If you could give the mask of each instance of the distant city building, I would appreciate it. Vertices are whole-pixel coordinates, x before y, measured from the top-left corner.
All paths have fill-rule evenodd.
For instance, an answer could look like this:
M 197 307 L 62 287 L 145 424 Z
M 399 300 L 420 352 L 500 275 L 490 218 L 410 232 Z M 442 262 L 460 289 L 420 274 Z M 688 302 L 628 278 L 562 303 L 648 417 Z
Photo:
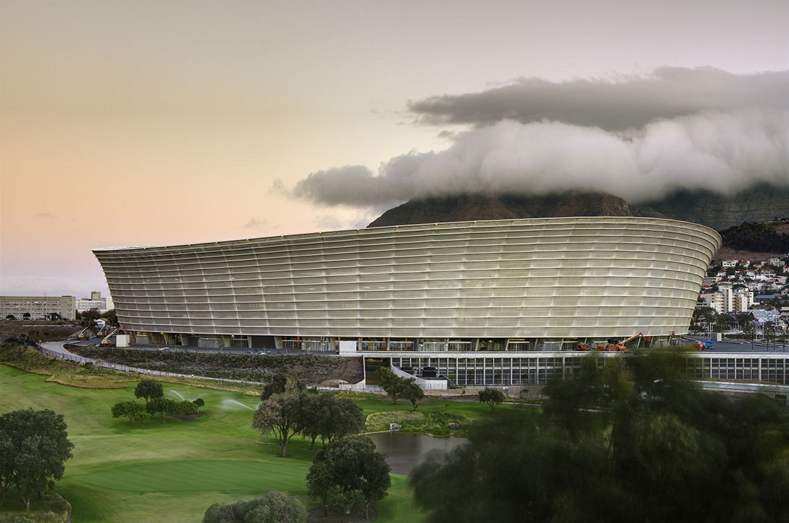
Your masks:
M 707 293 L 702 293 L 701 297 L 705 304 L 713 309 L 719 314 L 735 312 L 746 312 L 750 310 L 754 304 L 754 293 L 746 287 L 742 286 L 733 287 L 731 284 L 719 284 L 717 292 Z
M 73 320 L 76 316 L 76 299 L 72 296 L 0 296 L 0 319 L 33 320 L 43 320 L 56 319 Z
M 95 309 L 102 313 L 114 308 L 112 297 L 102 297 L 100 291 L 92 291 L 90 298 L 81 298 L 76 300 L 76 310 L 80 313 Z
M 736 260 L 723 260 L 721 263 L 722 268 L 726 269 L 727 268 L 733 268 L 737 266 L 738 262 L 738 260 L 734 259 Z
M 727 306 L 726 306 L 724 294 L 720 292 L 716 292 L 712 293 L 707 293 L 701 294 L 701 298 L 706 306 L 711 308 L 719 314 L 727 312 Z
M 780 311 L 774 310 L 755 310 L 751 311 L 755 321 L 759 324 L 769 323 L 773 323 L 779 320 L 780 316 Z

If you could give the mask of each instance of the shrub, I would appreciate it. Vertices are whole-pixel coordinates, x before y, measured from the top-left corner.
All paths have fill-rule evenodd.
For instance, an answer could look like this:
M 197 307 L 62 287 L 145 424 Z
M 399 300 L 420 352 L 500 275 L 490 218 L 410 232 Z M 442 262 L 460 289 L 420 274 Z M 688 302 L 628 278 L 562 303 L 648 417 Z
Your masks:
M 112 414 L 113 418 L 125 417 L 129 419 L 129 421 L 136 422 L 142 421 L 146 416 L 147 412 L 145 406 L 134 401 L 125 401 L 114 404 L 112 408 Z
M 158 414 L 162 417 L 167 416 L 179 417 L 194 416 L 198 414 L 198 406 L 194 403 L 188 400 L 180 401 L 171 400 L 164 398 L 155 398 L 150 401 L 146 407 L 147 412 L 152 415 Z
M 298 499 L 276 491 L 271 491 L 258 498 L 248 501 L 243 501 L 225 505 L 215 504 L 209 507 L 204 516 L 203 523 L 305 523 L 307 519 L 307 512 L 305 507 Z
M 479 401 L 483 403 L 487 403 L 490 408 L 492 409 L 498 404 L 504 401 L 505 397 L 502 391 L 497 389 L 486 388 L 479 392 Z

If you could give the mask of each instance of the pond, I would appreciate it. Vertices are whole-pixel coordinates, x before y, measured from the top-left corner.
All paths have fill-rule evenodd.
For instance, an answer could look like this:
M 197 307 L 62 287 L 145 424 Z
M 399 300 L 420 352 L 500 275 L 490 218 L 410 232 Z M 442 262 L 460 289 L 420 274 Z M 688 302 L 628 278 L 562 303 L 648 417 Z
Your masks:
M 458 437 L 436 438 L 427 435 L 402 432 L 387 432 L 368 435 L 375 444 L 378 451 L 384 454 L 392 472 L 400 474 L 409 474 L 422 460 L 430 451 L 437 450 L 447 452 L 467 442 L 467 439 Z

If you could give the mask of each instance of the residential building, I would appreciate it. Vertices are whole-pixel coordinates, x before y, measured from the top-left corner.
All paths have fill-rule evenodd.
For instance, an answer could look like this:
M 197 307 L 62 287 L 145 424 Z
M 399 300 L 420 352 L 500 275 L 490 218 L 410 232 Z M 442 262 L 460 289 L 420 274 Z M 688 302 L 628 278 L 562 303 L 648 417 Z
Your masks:
M 102 313 L 106 312 L 114 308 L 114 305 L 111 297 L 102 297 L 101 292 L 99 291 L 92 291 L 90 298 L 81 298 L 76 300 L 76 310 L 80 313 L 95 309 Z
M 74 320 L 76 315 L 76 299 L 72 296 L 0 296 L 0 319 L 31 320 L 49 320 L 53 319 Z

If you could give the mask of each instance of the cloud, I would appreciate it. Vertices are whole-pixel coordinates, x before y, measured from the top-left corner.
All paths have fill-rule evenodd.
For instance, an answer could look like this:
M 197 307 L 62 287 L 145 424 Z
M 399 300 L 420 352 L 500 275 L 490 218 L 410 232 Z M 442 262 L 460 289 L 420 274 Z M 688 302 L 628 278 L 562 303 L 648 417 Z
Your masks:
M 723 193 L 733 193 L 760 181 L 779 186 L 789 185 L 789 110 L 742 109 L 727 111 L 708 111 L 654 121 L 635 129 L 617 133 L 597 127 L 575 125 L 556 121 L 522 122 L 508 120 L 460 133 L 451 146 L 438 152 L 410 153 L 395 157 L 382 164 L 376 173 L 363 166 L 355 165 L 314 172 L 298 183 L 291 194 L 320 204 L 362 207 L 384 206 L 418 197 L 479 193 L 496 194 L 544 194 L 566 190 L 604 191 L 637 202 L 658 197 L 676 189 L 707 189 Z
M 253 216 L 247 223 L 243 225 L 244 228 L 251 229 L 255 229 L 255 230 L 264 228 L 269 226 L 269 222 L 267 220 L 259 219 Z
M 734 74 L 710 67 L 700 68 L 663 67 L 646 76 L 626 76 L 613 79 L 579 79 L 562 82 L 552 82 L 537 78 L 521 78 L 511 83 L 475 93 L 436 96 L 412 102 L 408 106 L 418 122 L 430 124 L 469 124 L 477 126 L 491 125 L 506 118 L 525 123 L 544 120 L 559 121 L 576 125 L 600 127 L 609 130 L 621 130 L 633 127 L 641 127 L 652 121 L 707 111 L 725 111 L 756 106 L 774 110 L 789 109 L 789 71 L 768 72 L 753 74 Z
M 361 207 L 369 207 L 403 200 L 411 197 L 412 192 L 396 180 L 387 176 L 375 177 L 367 167 L 359 165 L 350 165 L 311 173 L 308 177 L 297 184 L 293 192 L 295 196 L 329 205 L 341 205 L 345 204 Z

